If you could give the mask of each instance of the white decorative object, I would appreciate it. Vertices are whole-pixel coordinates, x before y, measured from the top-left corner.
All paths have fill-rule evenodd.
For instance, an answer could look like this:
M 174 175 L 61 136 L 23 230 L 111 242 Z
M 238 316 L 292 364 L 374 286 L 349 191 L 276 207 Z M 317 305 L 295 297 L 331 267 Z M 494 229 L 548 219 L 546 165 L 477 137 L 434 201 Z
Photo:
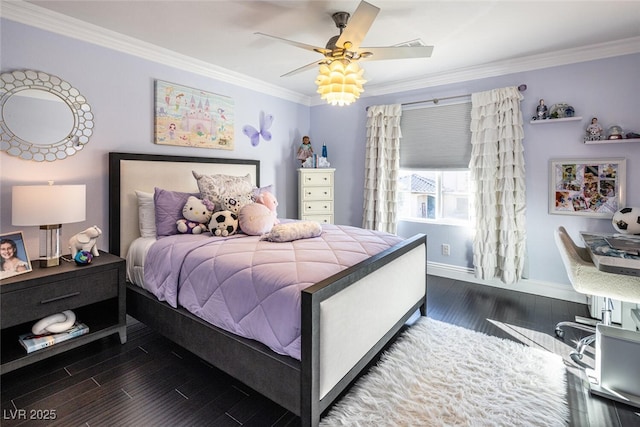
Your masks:
M 640 207 L 625 207 L 615 212 L 612 219 L 612 226 L 619 232 L 625 234 L 640 234 Z
M 35 335 L 41 335 L 51 333 L 61 333 L 71 328 L 75 324 L 76 316 L 74 312 L 70 310 L 67 310 L 60 313 L 53 314 L 42 319 L 33 325 L 32 332 Z
M 95 225 L 71 237 L 69 241 L 69 245 L 71 252 L 71 257 L 74 258 L 77 252 L 82 251 L 90 252 L 94 256 L 99 256 L 97 245 L 97 241 L 102 233 L 101 229 Z
M 328 168 L 330 167 L 330 163 L 327 159 L 326 157 L 311 156 L 306 159 L 302 164 L 303 169 L 304 168 Z M 314 161 L 316 162 L 314 165 Z

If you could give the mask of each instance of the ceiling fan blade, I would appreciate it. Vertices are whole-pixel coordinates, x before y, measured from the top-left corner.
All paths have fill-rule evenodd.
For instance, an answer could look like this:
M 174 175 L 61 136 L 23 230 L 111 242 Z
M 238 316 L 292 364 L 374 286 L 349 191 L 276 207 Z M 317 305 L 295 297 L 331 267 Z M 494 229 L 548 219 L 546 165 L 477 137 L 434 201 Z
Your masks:
M 396 59 L 419 58 L 427 58 L 431 56 L 433 50 L 433 46 L 405 46 L 395 47 L 366 47 L 360 48 L 360 52 L 370 52 L 372 55 L 362 57 L 359 61 L 388 60 Z
M 282 77 L 286 77 L 301 73 L 317 67 L 320 66 L 318 65 L 324 61 L 322 60 L 318 60 L 301 67 L 293 70 L 281 76 Z
M 380 10 L 379 8 L 370 4 L 362 0 L 349 20 L 346 27 L 340 36 L 335 45 L 342 48 L 344 44 L 347 41 L 352 43 L 350 50 L 357 50 L 365 37 L 377 15 Z
M 328 50 L 327 49 L 303 43 L 290 40 L 275 36 L 259 32 L 255 32 L 254 34 L 279 41 L 297 47 L 307 50 L 314 51 L 321 53 L 325 53 L 323 52 Z

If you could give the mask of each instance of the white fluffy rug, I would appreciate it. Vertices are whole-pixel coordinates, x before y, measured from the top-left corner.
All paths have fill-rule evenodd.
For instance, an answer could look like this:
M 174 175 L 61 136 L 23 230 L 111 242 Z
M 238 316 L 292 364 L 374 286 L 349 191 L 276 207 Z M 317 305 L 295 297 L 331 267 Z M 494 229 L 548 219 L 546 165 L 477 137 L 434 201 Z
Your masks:
M 561 357 L 548 352 L 427 318 L 421 318 L 408 329 L 382 357 L 380 362 L 361 378 L 341 401 L 335 405 L 321 422 L 321 426 L 512 426 L 567 426 L 570 413 L 566 401 L 566 371 Z

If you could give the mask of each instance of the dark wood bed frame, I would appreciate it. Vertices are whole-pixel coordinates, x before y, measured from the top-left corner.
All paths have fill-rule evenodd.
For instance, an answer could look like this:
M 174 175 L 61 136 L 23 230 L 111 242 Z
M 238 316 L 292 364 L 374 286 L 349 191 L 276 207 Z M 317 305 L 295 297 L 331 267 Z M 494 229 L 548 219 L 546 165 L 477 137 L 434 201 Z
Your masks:
M 394 337 L 417 310 L 426 316 L 426 235 L 416 235 L 383 252 L 326 279 L 302 291 L 302 336 L 301 361 L 277 354 L 261 343 L 240 337 L 210 324 L 181 308 L 175 309 L 138 286 L 127 282 L 127 313 L 178 344 L 292 412 L 300 416 L 303 426 L 318 426 L 321 415 L 358 376 L 367 365 Z M 411 269 L 416 268 L 415 276 L 424 283 L 424 292 L 405 303 L 393 326 L 380 335 L 378 340 L 324 396 L 320 393 L 321 359 L 321 304 L 357 283 L 361 286 L 374 273 L 390 275 L 398 274 L 397 283 L 389 283 L 390 295 L 401 291 L 407 275 L 407 264 L 398 267 L 394 261 L 411 255 Z M 242 160 L 118 153 L 109 153 L 109 252 L 125 257 L 120 253 L 121 209 L 121 161 L 166 162 L 217 163 L 255 163 L 257 174 L 255 183 L 259 186 L 259 162 L 254 160 Z M 379 312 L 387 307 L 379 300 L 357 308 Z M 171 173 L 165 169 L 163 173 Z

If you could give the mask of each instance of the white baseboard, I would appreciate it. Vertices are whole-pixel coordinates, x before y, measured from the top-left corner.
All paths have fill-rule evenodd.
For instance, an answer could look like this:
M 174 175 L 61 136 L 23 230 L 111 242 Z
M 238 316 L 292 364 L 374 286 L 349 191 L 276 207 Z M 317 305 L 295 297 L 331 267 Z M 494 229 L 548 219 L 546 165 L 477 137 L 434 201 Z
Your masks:
M 432 262 L 427 262 L 427 273 L 431 275 L 495 287 L 527 293 L 547 297 L 580 303 L 587 304 L 587 296 L 576 292 L 569 285 L 549 282 L 538 281 L 527 279 L 523 279 L 514 284 L 508 285 L 497 279 L 487 280 L 476 278 L 472 269 L 458 266 Z

